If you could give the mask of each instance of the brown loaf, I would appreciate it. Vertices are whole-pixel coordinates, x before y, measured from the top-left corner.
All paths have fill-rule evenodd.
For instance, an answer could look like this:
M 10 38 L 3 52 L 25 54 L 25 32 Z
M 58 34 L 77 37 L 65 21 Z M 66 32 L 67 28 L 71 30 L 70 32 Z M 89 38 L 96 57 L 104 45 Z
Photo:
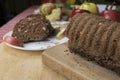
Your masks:
M 71 19 L 70 23 L 67 28 L 65 32 L 65 35 L 69 38 L 68 45 L 69 48 L 71 52 L 72 52 L 86 58 L 86 59 L 94 62 L 102 66 L 108 68 L 106 69 L 110 69 L 115 72 L 119 74 L 120 76 L 120 23 L 107 20 L 99 16 L 91 14 L 83 13 L 75 16 Z
M 34 41 L 43 40 L 44 40 L 51 35 L 53 35 L 54 31 L 54 30 L 49 21 L 43 16 L 39 14 L 33 14 L 29 15 L 23 19 L 18 22 L 15 26 L 13 30 L 13 32 L 12 36 L 17 38 L 24 42 Z

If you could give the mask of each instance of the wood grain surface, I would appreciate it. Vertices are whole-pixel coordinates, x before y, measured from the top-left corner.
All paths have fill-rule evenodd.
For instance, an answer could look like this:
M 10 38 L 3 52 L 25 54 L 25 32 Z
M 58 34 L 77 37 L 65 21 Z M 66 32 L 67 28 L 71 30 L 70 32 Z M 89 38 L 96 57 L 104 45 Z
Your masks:
M 43 51 L 25 51 L 19 50 L 9 47 L 6 45 L 4 44 L 6 43 L 1 43 L 0 46 L 0 80 L 68 80 L 59 74 L 53 71 L 49 68 L 43 65 L 42 62 L 42 57 L 41 55 Z
M 98 65 L 99 64 L 96 64 L 83 58 L 78 55 L 76 55 L 70 52 L 69 49 L 68 49 L 66 44 L 61 44 L 63 45 L 59 45 L 55 47 L 48 49 L 45 51 L 44 51 L 42 55 L 43 55 L 43 64 L 47 65 L 48 66 L 52 69 L 64 76 L 71 80 L 120 80 L 120 76 L 119 76 L 115 73 Z

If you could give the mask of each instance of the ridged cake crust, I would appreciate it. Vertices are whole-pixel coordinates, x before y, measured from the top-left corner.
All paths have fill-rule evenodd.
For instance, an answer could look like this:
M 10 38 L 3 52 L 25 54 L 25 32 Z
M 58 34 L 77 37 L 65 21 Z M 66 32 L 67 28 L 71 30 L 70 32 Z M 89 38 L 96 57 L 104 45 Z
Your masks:
M 69 39 L 68 44 L 68 48 L 69 46 L 70 51 L 81 56 L 85 57 L 86 59 L 94 62 L 97 63 L 102 66 L 112 70 L 120 75 L 120 23 L 107 20 L 99 16 L 91 14 L 83 13 L 77 15 L 77 19 L 76 17 L 72 19 L 65 32 L 66 37 L 70 38 Z

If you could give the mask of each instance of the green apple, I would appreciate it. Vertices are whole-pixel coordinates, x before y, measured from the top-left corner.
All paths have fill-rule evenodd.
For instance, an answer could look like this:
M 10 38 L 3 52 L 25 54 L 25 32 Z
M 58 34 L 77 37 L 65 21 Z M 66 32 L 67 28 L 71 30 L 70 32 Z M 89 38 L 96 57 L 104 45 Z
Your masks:
M 56 38 L 60 40 L 61 39 L 64 37 L 65 37 L 64 32 L 65 32 L 65 28 L 64 28 L 59 32 L 57 33 Z
M 56 8 L 55 4 L 51 3 L 45 3 L 41 5 L 40 8 L 40 13 L 43 15 L 47 15 L 51 13 L 54 8 Z
M 99 12 L 99 10 L 96 4 L 91 2 L 84 2 L 84 3 L 80 5 L 80 9 L 88 10 L 89 11 L 94 14 L 98 14 Z
M 60 20 L 62 11 L 61 12 L 61 8 L 56 8 L 52 10 L 51 14 L 47 15 L 46 16 L 46 17 L 50 22 Z

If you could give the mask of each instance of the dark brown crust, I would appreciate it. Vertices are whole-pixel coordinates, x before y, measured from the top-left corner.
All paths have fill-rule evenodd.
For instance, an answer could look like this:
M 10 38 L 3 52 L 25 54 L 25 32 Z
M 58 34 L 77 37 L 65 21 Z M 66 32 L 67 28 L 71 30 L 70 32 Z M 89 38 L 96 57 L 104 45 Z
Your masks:
M 109 41 L 107 49 L 107 53 L 109 56 L 113 56 L 115 53 L 116 46 L 117 40 L 120 36 L 119 32 L 120 34 L 120 29 L 118 25 L 117 26 L 115 30 L 114 30 L 110 38 L 109 37 Z
M 36 41 L 40 40 L 44 40 L 49 36 L 54 34 L 54 30 L 49 21 L 43 16 L 39 14 L 32 14 L 23 19 L 18 22 L 15 26 L 13 30 L 13 32 L 12 36 L 17 38 L 21 40 L 23 42 Z
M 79 27 L 74 27 L 74 30 L 76 30 L 72 33 L 75 33 L 70 36 L 73 38 L 69 39 L 73 41 L 71 42 L 75 42 L 70 44 L 71 46 L 76 45 L 78 44 L 75 44 L 78 39 L 76 39 L 77 35 L 79 35 L 79 31 L 81 31 L 83 27 L 80 26 L 86 25 L 85 24 L 88 19 L 90 19 L 90 16 L 85 16 L 85 19 L 84 17 L 83 19 L 84 16 L 82 16 L 80 22 L 78 20 L 79 24 L 78 22 L 77 25 L 74 25 Z
M 68 34 L 69 38 L 71 38 L 73 34 L 75 31 L 76 30 L 73 30 L 77 28 L 73 26 L 78 26 L 78 22 L 79 24 L 85 14 L 79 14 L 82 16 L 78 16 L 76 20 L 75 19 L 74 24 L 70 25 L 72 26 L 69 30 L 70 32 Z
M 77 14 L 73 17 L 72 18 L 69 25 L 68 26 L 65 31 L 65 36 L 69 37 L 68 36 L 69 32 L 73 24 L 77 17 L 78 19 L 79 15 Z
M 90 18 L 84 26 L 83 30 L 81 31 L 79 36 L 80 36 L 78 40 L 79 40 L 78 43 L 80 45 L 78 45 L 80 48 L 84 46 L 82 45 L 86 45 L 84 43 L 85 38 L 87 35 L 89 30 L 94 23 L 93 22 L 93 18 L 91 18 L 91 20 Z M 83 47 L 83 49 L 84 49 L 84 48 Z
M 80 35 L 80 31 L 83 31 L 81 30 L 85 27 L 84 26 L 88 20 L 92 18 L 92 16 L 88 16 L 90 15 L 86 16 L 82 16 L 84 17 L 80 23 L 78 25 L 78 27 L 77 27 L 73 37 L 73 43 L 74 41 L 73 45 L 71 42 L 72 47 L 74 45 L 78 45 L 76 44 L 80 36 L 78 35 Z
M 71 29 L 69 29 L 70 33 L 68 35 L 70 39 L 73 39 L 73 33 L 74 33 L 76 28 L 75 27 L 71 27 Z M 70 26 L 78 26 L 79 21 L 81 21 L 82 17 L 83 16 L 79 16 L 74 22 L 75 23 Z
M 104 52 L 102 53 L 106 53 L 107 49 L 109 43 L 110 37 L 114 31 L 117 27 L 117 23 L 116 22 L 114 23 L 109 23 L 109 25 L 106 31 L 103 35 L 100 42 L 100 49 Z M 107 55 L 109 55 L 108 53 Z
M 92 55 L 95 55 L 98 56 L 102 54 L 102 52 L 99 50 L 100 40 L 101 38 L 104 33 L 107 27 L 108 27 L 108 25 L 106 21 L 100 22 L 100 25 L 98 26 L 99 27 L 95 35 L 94 38 L 91 44 L 93 45 L 92 45 L 90 50 L 91 52 L 94 51 Z M 101 53 L 101 54 L 98 54 Z M 106 23 L 106 24 L 105 23 Z M 98 51 L 98 52 L 97 51 Z M 99 53 L 98 52 L 99 52 Z
M 117 36 L 119 37 L 114 40 L 116 40 L 116 44 L 117 46 L 115 51 L 115 55 L 113 56 L 115 60 L 116 60 L 120 61 L 120 35 Z M 119 27 L 118 30 L 120 34 L 120 27 L 120 23 L 118 23 L 119 26 L 116 27 Z M 120 65 L 120 62 L 119 63 Z M 120 66 L 119 65 L 119 67 L 120 67 Z
M 120 61 L 120 43 L 119 45 L 120 41 L 120 38 L 118 39 L 117 40 L 116 47 L 117 45 L 115 52 L 115 54 L 113 56 L 113 60 L 118 64 L 119 64 L 119 65 L 118 65 L 116 66 L 119 66 L 120 69 L 120 62 L 117 61 Z M 119 70 L 119 71 L 120 74 L 120 70 Z
M 69 46 L 73 45 L 71 43 L 71 41 L 73 41 L 74 34 L 76 29 L 76 27 L 71 27 L 71 29 L 69 29 L 70 31 L 68 34 L 70 40 L 69 41 L 70 45 L 69 43 Z M 76 18 L 76 20 L 72 26 L 79 26 L 77 25 L 81 22 L 78 21 L 82 21 L 84 16 L 86 14 L 82 15 L 84 14 L 80 14 L 81 16 L 82 17 L 79 16 L 77 20 Z
M 72 25 L 71 30 L 69 29 L 68 37 L 69 39 L 68 43 L 68 47 L 70 50 L 72 52 L 81 56 L 82 56 L 88 60 L 92 61 L 99 64 L 100 65 L 117 73 L 120 75 L 120 23 L 115 22 L 103 19 L 102 17 L 97 16 L 90 14 L 85 14 L 84 16 L 80 15 L 79 15 L 78 19 L 76 18 L 75 22 L 71 23 L 75 25 Z M 78 20 L 81 18 L 83 18 L 83 20 L 82 21 Z M 76 23 L 80 23 L 76 25 L 75 23 Z
M 92 40 L 93 40 L 94 36 L 96 33 L 99 27 L 95 27 L 98 26 L 99 24 L 102 21 L 102 19 L 98 19 L 98 17 L 95 17 L 93 22 L 94 22 L 94 25 L 91 28 L 88 34 L 88 36 L 86 38 L 85 42 L 86 44 L 84 46 L 85 49 L 88 49 L 88 47 L 90 47 L 91 46 Z M 98 20 L 97 20 L 98 19 Z

